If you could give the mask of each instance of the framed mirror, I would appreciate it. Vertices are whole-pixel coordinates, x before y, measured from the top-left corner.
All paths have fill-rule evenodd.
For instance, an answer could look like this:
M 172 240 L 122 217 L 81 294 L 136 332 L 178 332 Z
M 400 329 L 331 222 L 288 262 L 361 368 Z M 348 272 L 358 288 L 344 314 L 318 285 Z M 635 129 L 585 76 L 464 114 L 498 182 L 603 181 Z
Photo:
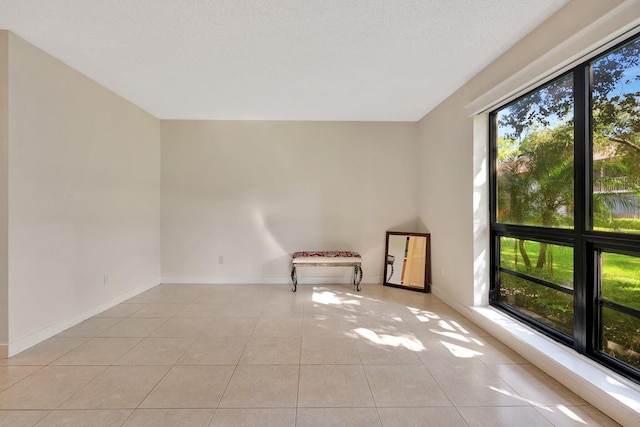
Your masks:
M 424 292 L 430 292 L 431 286 L 431 267 L 430 244 L 430 234 L 426 233 L 394 232 L 388 231 L 386 234 L 384 280 L 384 285 L 414 290 Z

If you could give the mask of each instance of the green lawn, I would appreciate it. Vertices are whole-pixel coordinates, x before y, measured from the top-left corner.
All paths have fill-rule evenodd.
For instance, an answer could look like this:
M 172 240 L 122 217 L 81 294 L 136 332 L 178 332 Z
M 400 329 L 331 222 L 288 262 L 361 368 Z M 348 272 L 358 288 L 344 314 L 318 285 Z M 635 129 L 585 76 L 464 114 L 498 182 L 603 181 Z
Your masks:
M 501 266 L 515 271 L 537 277 L 568 288 L 573 288 L 573 248 L 556 245 L 548 245 L 548 250 L 552 255 L 553 263 L 551 267 L 547 266 L 536 270 L 535 265 L 540 247 L 540 243 L 532 241 L 524 241 L 526 251 L 534 268 L 528 271 L 516 246 L 516 239 L 502 237 L 501 242 Z M 640 257 L 634 257 L 611 253 L 602 253 L 602 298 L 640 310 Z
M 512 306 L 522 312 L 570 336 L 573 330 L 573 299 L 571 295 L 506 274 L 501 274 L 500 281 L 501 285 L 500 300 Z M 515 239 L 501 237 L 500 266 L 547 281 L 573 290 L 573 248 L 555 245 L 547 245 L 547 264 L 540 269 L 535 268 L 540 247 L 540 242 L 524 241 L 524 247 L 533 268 L 527 269 Z M 640 257 L 635 257 L 605 252 L 601 254 L 602 278 L 601 298 L 640 310 Z M 636 368 L 640 368 L 640 319 L 611 309 L 602 309 L 602 342 L 600 350 Z

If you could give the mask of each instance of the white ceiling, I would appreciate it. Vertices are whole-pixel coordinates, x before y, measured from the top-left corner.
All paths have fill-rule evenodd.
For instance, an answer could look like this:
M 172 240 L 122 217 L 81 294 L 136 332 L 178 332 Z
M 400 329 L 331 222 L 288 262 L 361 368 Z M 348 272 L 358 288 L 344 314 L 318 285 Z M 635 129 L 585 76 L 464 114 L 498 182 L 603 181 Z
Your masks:
M 206 119 L 415 121 L 422 117 L 507 49 L 565 4 L 569 0 L 0 0 L 0 28 L 13 32 L 157 117 L 163 119 Z

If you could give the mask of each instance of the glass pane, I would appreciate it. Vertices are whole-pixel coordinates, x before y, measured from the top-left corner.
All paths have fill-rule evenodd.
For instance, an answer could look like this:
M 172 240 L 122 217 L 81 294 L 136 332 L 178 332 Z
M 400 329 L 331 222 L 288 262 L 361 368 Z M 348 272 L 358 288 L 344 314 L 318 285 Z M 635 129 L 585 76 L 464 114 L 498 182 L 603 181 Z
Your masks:
M 499 301 L 504 303 L 516 309 L 526 315 L 566 334 L 571 336 L 573 332 L 573 296 L 505 273 L 500 273 L 500 290 Z
M 570 75 L 557 80 L 514 102 L 497 112 L 497 215 L 498 222 L 553 227 L 573 228 L 574 186 L 573 77 Z
M 640 369 L 640 319 L 634 316 L 628 315 L 606 307 L 602 307 L 602 333 L 600 350 L 605 353 L 637 369 Z
M 592 63 L 592 118 L 593 140 L 593 164 L 592 179 L 593 225 L 594 229 L 627 233 L 640 233 L 640 63 L 640 40 L 635 40 Z
M 554 283 L 573 290 L 573 248 L 528 240 L 500 237 L 500 266 L 515 271 Z
M 640 310 L 640 257 L 636 257 L 612 253 L 601 252 L 601 275 L 602 285 L 601 294 L 602 298 L 619 304 Z

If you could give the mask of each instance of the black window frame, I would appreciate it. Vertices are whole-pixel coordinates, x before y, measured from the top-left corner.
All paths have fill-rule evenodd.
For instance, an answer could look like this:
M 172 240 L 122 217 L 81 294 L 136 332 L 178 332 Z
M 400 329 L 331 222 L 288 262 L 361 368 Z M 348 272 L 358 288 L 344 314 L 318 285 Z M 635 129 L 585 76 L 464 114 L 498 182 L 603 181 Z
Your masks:
M 599 251 L 619 253 L 640 257 L 640 234 L 630 234 L 611 231 L 593 230 L 592 181 L 592 154 L 593 150 L 591 122 L 592 63 L 640 37 L 639 32 L 599 54 L 580 63 L 558 76 L 535 87 L 511 101 L 495 108 L 489 114 L 489 162 L 490 280 L 489 303 L 542 333 L 622 375 L 640 384 L 640 371 L 633 368 L 599 350 L 602 323 L 601 306 L 628 313 L 628 306 L 621 307 L 600 297 Z M 574 223 L 573 229 L 502 223 L 497 222 L 497 173 L 498 133 L 497 114 L 500 110 L 542 88 L 551 82 L 573 74 L 574 122 Z M 500 237 L 517 238 L 573 247 L 574 254 L 574 274 L 573 281 L 574 315 L 573 336 L 569 336 L 524 314 L 499 300 L 500 290 Z M 640 318 L 640 310 L 631 309 L 633 315 Z

